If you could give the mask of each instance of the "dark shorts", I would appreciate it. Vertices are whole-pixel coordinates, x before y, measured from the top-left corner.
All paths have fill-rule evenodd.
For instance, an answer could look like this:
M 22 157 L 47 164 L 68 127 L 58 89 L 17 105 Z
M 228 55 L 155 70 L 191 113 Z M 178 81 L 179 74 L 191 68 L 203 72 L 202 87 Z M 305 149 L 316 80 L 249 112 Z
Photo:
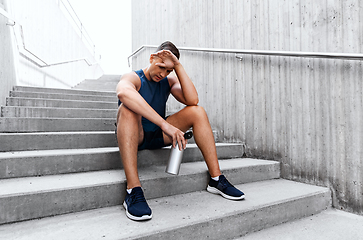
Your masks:
M 148 130 L 144 128 L 144 139 L 142 143 L 138 146 L 138 150 L 151 149 L 159 149 L 166 146 L 170 145 L 172 144 L 165 144 L 164 141 L 162 131 L 160 127 L 156 127 L 158 128 L 154 131 L 146 131 Z M 164 118 L 165 120 L 170 116 L 168 116 Z
M 152 132 L 149 131 L 147 132 L 144 131 L 144 139 L 142 143 L 138 146 L 138 150 L 151 149 L 159 149 L 167 145 L 164 144 L 164 143 L 162 131 L 159 127 L 156 131 Z
M 164 141 L 162 132 L 161 128 L 158 127 L 157 130 L 153 131 L 145 131 L 145 128 L 144 131 L 144 138 L 142 142 L 138 147 L 138 150 L 151 149 L 159 149 L 166 146 L 170 145 L 172 144 L 165 144 Z M 117 124 L 115 124 L 116 128 L 115 133 L 117 136 Z M 167 118 L 166 116 L 165 120 Z

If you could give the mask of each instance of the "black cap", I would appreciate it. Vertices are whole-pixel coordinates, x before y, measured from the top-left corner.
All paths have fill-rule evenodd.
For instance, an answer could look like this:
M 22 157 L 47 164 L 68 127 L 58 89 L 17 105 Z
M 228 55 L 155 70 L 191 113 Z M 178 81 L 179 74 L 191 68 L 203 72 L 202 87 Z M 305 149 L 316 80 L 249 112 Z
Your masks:
M 192 131 L 188 131 L 184 134 L 184 138 L 187 139 L 189 139 L 193 137 L 193 135 Z

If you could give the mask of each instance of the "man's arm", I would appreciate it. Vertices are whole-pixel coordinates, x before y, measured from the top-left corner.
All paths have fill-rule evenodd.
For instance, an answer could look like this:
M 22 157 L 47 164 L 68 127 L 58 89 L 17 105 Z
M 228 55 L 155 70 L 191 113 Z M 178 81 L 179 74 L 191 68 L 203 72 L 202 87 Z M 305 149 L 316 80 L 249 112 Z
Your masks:
M 134 72 L 123 75 L 120 81 L 117 86 L 116 90 L 118 99 L 128 108 L 134 112 L 146 118 L 157 125 L 161 126 L 164 120 L 144 99 L 138 92 L 139 88 L 140 88 L 141 84 L 140 80 Z
M 177 76 L 168 76 L 169 83 L 171 87 L 171 92 L 174 97 L 180 102 L 188 106 L 193 106 L 197 105 L 199 101 L 198 96 L 196 89 L 194 85 L 187 74 L 184 68 L 175 55 L 168 50 L 163 50 L 153 54 L 154 57 L 160 57 L 163 61 L 162 63 L 158 63 L 155 65 L 162 67 L 173 68 Z
M 158 126 L 162 129 L 162 131 L 172 139 L 173 147 L 175 146 L 175 142 L 178 141 L 178 146 L 185 146 L 184 133 L 170 124 L 165 121 L 144 99 L 138 92 L 139 88 L 141 87 L 141 83 L 139 77 L 134 73 L 129 73 L 124 75 L 123 75 L 120 81 L 117 86 L 116 90 L 118 99 L 128 108 L 135 113 L 144 117 Z
M 170 77 L 171 85 L 171 92 L 174 97 L 180 102 L 188 106 L 194 106 L 198 105 L 199 100 L 197 91 L 193 83 L 190 79 L 181 63 L 180 63 L 174 67 L 174 70 L 177 76 L 177 78 L 176 78 L 172 76 Z

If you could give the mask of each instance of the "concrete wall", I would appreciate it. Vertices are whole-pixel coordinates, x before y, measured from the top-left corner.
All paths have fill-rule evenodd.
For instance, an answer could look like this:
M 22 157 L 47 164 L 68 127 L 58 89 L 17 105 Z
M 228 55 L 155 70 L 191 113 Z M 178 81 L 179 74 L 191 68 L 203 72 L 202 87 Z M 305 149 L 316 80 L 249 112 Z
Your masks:
M 16 73 L 16 80 L 13 73 L 6 81 L 9 81 L 9 86 L 18 85 L 47 87 L 70 88 L 76 85 L 85 79 L 96 79 L 104 73 L 98 64 L 89 66 L 86 61 L 79 61 L 63 64 L 51 66 L 45 66 L 58 63 L 72 61 L 78 59 L 87 59 L 88 63 L 98 63 L 93 54 L 85 45 L 77 33 L 60 8 L 61 3 L 57 0 L 12 0 L 7 2 L 7 10 L 16 21 L 16 25 L 12 27 L 2 25 L 1 30 L 5 32 L 6 38 L 1 38 L 1 47 L 11 53 L 11 45 L 17 50 L 13 60 L 10 53 L 6 55 L 5 62 L 1 62 L 0 69 L 15 69 Z M 0 99 L 3 100 L 8 94 L 8 88 L 1 92 Z M 5 20 L 1 16 L 1 24 Z
M 1 83 L 0 92 L 0 105 L 5 105 L 5 96 L 7 96 L 9 92 L 16 83 L 16 75 L 14 62 L 14 58 L 12 42 L 11 27 L 7 26 L 8 20 L 4 16 L 0 15 L 0 74 L 0 85 Z M 0 8 L 7 10 L 7 5 L 5 0 L 0 0 Z
M 233 54 L 196 53 L 183 51 L 181 60 L 198 90 L 201 105 L 205 107 L 209 115 L 212 126 L 217 132 L 219 141 L 240 142 L 246 144 L 246 154 L 254 157 L 279 160 L 282 164 L 282 174 L 284 178 L 330 187 L 333 195 L 333 203 L 335 207 L 363 215 L 363 126 L 362 122 L 363 114 L 363 65 L 362 61 L 243 55 L 243 61 L 237 60 Z M 179 1 L 157 0 L 136 0 L 132 2 L 133 26 L 133 50 L 144 44 L 157 45 L 165 40 L 172 40 L 177 46 L 194 47 L 271 50 L 363 53 L 363 2 L 356 0 L 329 0 L 325 1 L 305 0 L 269 0 L 265 1 L 213 0 Z M 142 52 L 133 59 L 133 70 L 146 66 L 151 49 Z M 178 110 L 181 106 L 171 102 L 168 107 L 170 111 Z

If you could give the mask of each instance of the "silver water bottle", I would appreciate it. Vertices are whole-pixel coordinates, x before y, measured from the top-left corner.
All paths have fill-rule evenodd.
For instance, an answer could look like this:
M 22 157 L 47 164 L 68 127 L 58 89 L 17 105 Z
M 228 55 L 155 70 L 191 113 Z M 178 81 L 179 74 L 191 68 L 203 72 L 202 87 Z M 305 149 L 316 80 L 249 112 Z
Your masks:
M 181 163 L 184 149 L 180 150 L 179 149 L 178 144 L 177 142 L 175 148 L 171 147 L 171 150 L 170 155 L 166 169 L 166 173 L 172 174 L 174 175 L 178 175 L 179 173 Z M 189 131 L 184 134 L 184 138 L 186 139 L 190 139 L 193 135 L 191 131 Z

